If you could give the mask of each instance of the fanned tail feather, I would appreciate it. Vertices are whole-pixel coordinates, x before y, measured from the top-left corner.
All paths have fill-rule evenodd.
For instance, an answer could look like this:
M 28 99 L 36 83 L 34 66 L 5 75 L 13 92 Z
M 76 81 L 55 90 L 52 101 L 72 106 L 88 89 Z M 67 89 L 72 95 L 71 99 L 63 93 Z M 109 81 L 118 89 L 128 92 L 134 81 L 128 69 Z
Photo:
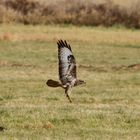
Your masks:
M 62 85 L 57 81 L 55 81 L 51 79 L 49 79 L 46 83 L 48 86 L 53 87 L 61 87 Z

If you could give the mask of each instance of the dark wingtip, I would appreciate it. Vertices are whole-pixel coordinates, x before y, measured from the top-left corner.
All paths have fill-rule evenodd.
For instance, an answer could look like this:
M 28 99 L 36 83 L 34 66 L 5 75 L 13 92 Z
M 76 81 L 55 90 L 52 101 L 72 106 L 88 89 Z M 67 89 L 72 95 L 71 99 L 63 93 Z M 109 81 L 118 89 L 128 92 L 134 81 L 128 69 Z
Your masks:
M 57 44 L 59 48 L 62 47 L 63 47 L 63 42 L 62 44 L 63 41 L 61 39 L 57 41 Z
M 70 45 L 66 43 L 68 42 L 65 40 L 60 39 L 60 40 L 57 41 L 58 48 L 63 47 L 65 47 L 71 50 L 72 52 Z
M 64 47 L 62 41 L 63 43 L 62 39 L 61 39 L 57 41 L 58 48 L 63 47 Z

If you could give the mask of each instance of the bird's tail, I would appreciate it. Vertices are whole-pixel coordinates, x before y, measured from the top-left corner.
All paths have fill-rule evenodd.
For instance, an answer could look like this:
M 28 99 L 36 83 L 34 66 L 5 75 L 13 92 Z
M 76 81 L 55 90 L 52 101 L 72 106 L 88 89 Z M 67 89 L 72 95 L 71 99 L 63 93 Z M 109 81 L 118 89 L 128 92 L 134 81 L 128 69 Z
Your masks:
M 55 81 L 51 79 L 49 79 L 46 83 L 48 86 L 53 87 L 62 87 L 62 85 L 57 81 Z

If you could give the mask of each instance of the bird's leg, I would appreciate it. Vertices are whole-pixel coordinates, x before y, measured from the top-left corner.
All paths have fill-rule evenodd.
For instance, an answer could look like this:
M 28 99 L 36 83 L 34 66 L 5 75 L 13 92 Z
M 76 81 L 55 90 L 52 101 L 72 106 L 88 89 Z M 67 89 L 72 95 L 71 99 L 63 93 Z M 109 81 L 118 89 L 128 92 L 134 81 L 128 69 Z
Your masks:
M 68 84 L 65 90 L 65 91 L 66 96 L 71 104 L 72 101 L 69 95 L 69 91 L 71 90 L 71 86 L 69 85 Z

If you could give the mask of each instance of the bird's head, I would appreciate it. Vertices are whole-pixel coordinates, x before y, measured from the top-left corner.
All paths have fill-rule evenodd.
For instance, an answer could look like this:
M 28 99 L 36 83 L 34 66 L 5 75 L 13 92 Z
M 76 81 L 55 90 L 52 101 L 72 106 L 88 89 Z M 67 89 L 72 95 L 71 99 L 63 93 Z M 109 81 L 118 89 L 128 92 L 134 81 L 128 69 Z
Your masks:
M 86 84 L 86 82 L 82 80 L 76 80 L 75 84 L 73 85 L 76 86 L 83 84 Z

